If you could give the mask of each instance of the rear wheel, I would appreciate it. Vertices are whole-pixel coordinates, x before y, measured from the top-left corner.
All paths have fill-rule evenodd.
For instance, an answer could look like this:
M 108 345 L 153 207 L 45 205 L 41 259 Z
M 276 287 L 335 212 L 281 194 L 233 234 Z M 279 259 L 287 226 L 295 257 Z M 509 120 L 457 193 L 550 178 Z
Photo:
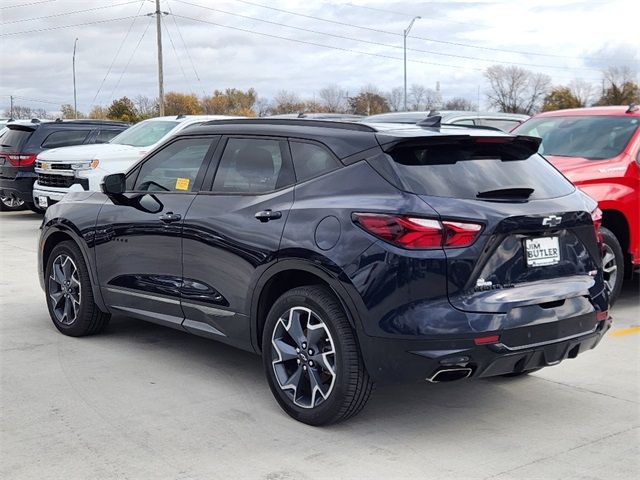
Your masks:
M 47 261 L 46 267 L 45 288 L 49 312 L 52 320 L 57 329 L 65 335 L 74 336 L 83 336 L 98 333 L 106 326 L 110 318 L 109 314 L 101 311 L 95 303 L 88 270 L 78 246 L 73 241 L 65 241 L 54 247 Z
M 373 385 L 363 363 L 354 333 L 339 302 L 327 288 L 320 286 L 306 286 L 293 289 L 285 293 L 276 301 L 267 317 L 262 340 L 263 362 L 270 389 L 283 410 L 293 418 L 306 424 L 318 426 L 342 421 L 358 413 L 365 405 L 370 395 Z
M 604 243 L 604 251 L 602 264 L 604 279 L 610 290 L 610 304 L 613 305 L 620 293 L 624 277 L 624 257 L 622 249 L 615 235 L 608 228 L 601 227 L 601 231 Z
M 18 197 L 14 194 L 10 194 L 6 195 L 0 195 L 0 211 L 15 211 L 24 209 L 24 201 Z

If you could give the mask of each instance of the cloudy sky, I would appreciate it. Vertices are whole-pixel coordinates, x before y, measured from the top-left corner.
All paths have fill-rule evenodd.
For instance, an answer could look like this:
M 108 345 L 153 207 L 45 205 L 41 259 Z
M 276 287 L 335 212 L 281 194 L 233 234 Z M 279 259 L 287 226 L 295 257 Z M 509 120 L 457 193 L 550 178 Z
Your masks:
M 354 94 L 365 84 L 374 84 L 384 91 L 403 84 L 402 33 L 414 16 L 418 16 L 407 42 L 409 84 L 418 83 L 433 88 L 438 81 L 445 100 L 459 95 L 475 102 L 480 88 L 482 105 L 486 86 L 481 72 L 492 64 L 514 64 L 552 76 L 554 84 L 565 84 L 576 78 L 600 84 L 602 68 L 611 65 L 630 65 L 637 73 L 640 62 L 640 3 L 636 0 L 542 0 L 534 1 L 450 0 L 446 1 L 354 0 L 350 2 L 277 0 L 162 0 L 165 76 L 165 91 L 191 92 L 202 95 L 224 87 L 255 88 L 261 97 L 269 98 L 284 88 L 310 99 L 326 84 L 337 84 Z M 72 58 L 74 39 L 78 38 L 76 62 L 79 111 L 87 111 L 95 104 L 107 105 L 120 96 L 157 95 L 157 64 L 155 19 L 147 15 L 156 9 L 153 0 L 1 0 L 0 111 L 8 107 L 10 94 L 18 104 L 56 111 L 61 103 L 73 103 Z

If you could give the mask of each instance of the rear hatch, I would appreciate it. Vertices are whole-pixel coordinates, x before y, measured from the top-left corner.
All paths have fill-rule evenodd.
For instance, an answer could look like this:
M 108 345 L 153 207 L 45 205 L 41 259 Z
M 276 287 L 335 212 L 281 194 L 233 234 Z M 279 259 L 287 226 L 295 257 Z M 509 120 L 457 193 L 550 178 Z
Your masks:
M 14 178 L 16 171 L 16 167 L 23 167 L 33 165 L 35 158 L 35 153 L 23 151 L 23 147 L 26 145 L 28 140 L 37 127 L 37 125 L 9 124 L 0 137 L 0 176 Z
M 533 306 L 539 318 L 540 309 L 552 308 L 548 319 L 591 313 L 595 310 L 588 297 L 595 292 L 599 253 L 591 212 L 597 205 L 581 193 L 552 166 L 536 153 L 539 140 L 530 137 L 490 136 L 491 132 L 486 131 L 482 134 L 405 139 L 382 146 L 392 159 L 393 173 L 403 190 L 416 194 L 439 214 L 442 220 L 476 223 L 483 225 L 473 244 L 459 248 L 445 248 L 448 281 L 447 292 L 450 303 L 462 311 L 492 313 L 510 313 L 523 318 L 514 318 L 511 326 L 526 324 L 527 310 L 513 310 Z M 492 325 L 474 325 L 479 330 L 492 330 Z

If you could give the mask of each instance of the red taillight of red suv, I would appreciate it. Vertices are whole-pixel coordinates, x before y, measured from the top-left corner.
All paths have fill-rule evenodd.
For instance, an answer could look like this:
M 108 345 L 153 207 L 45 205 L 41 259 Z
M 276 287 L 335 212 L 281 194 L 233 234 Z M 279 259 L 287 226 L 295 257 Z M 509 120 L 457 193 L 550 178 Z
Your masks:
M 34 164 L 37 156 L 37 154 L 4 154 L 4 155 L 12 166 L 28 166 Z
M 482 224 L 445 220 L 441 221 L 433 219 L 397 215 L 370 213 L 353 213 L 354 222 L 368 232 L 375 236 L 400 247 L 410 249 L 425 249 L 465 247 L 471 245 L 476 239 L 482 229 Z
M 591 212 L 591 215 L 595 232 L 599 246 L 602 247 L 603 245 L 603 239 L 601 230 L 602 220 L 602 212 L 597 206 L 596 209 Z

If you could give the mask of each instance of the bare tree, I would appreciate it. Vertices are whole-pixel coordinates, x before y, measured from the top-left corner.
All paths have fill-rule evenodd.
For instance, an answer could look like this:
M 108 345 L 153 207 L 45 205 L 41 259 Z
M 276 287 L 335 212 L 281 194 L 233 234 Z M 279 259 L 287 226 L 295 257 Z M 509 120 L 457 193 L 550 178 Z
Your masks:
M 14 119 L 31 119 L 35 118 L 42 119 L 50 119 L 55 117 L 48 113 L 45 109 L 41 108 L 34 108 L 13 104 L 13 112 L 8 108 L 4 110 L 4 116 L 11 117 L 11 113 L 13 113 L 12 117 Z
M 159 107 L 158 102 L 156 98 L 150 98 L 144 95 L 139 95 L 134 99 L 134 103 L 139 113 L 141 119 L 145 119 L 154 117 L 159 115 Z
M 320 104 L 325 111 L 330 112 L 341 113 L 345 111 L 346 107 L 346 101 L 347 91 L 334 84 L 333 84 L 323 88 L 319 92 Z
M 571 82 L 568 87 L 570 89 L 571 93 L 578 101 L 581 107 L 586 107 L 590 105 L 594 99 L 594 95 L 595 91 L 594 86 L 590 83 L 584 80 L 576 79 Z
M 394 111 L 398 111 L 402 110 L 403 106 L 403 87 L 395 87 L 384 95 L 388 103 L 391 110 Z
M 549 76 L 537 73 L 515 66 L 509 66 L 493 65 L 486 70 L 485 76 L 489 82 L 490 90 L 487 95 L 489 103 L 501 111 L 511 113 L 522 113 L 530 115 L 539 110 L 543 99 L 550 87 L 551 81 Z
M 411 104 L 410 107 L 411 110 L 423 110 L 424 108 L 423 106 L 424 100 L 427 95 L 427 90 L 425 87 L 418 84 L 412 84 L 409 90 L 409 96 Z
M 272 114 L 298 113 L 305 111 L 305 103 L 301 101 L 297 94 L 282 89 L 274 98 L 274 103 L 271 109 Z
M 267 99 L 263 97 L 258 97 L 255 102 L 254 109 L 256 113 L 259 117 L 263 117 L 268 115 L 271 109 L 271 102 Z

